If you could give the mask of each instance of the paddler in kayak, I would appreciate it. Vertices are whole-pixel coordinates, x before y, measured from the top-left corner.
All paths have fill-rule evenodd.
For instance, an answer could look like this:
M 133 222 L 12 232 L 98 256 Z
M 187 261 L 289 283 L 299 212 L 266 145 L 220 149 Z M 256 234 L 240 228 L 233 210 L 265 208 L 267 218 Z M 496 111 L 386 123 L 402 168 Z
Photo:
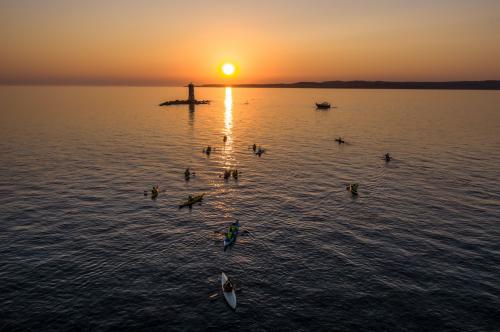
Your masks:
M 226 251 L 226 249 L 236 241 L 236 238 L 239 232 L 239 226 L 240 226 L 238 221 L 234 222 L 230 225 L 228 230 L 224 238 L 224 251 Z
M 212 150 L 211 146 L 209 146 L 203 150 L 204 153 L 208 155 L 210 155 L 210 154 Z
M 227 238 L 227 242 L 229 242 L 233 239 L 234 235 L 234 234 L 231 230 L 230 228 L 226 234 L 225 235 L 226 240 Z
M 185 171 L 184 176 L 185 174 L 185 179 L 187 180 L 191 179 L 190 178 L 191 173 L 189 168 L 188 167 Z
M 232 171 L 232 175 L 235 180 L 239 179 L 238 178 L 238 170 L 236 169 Z
M 156 198 L 158 195 L 159 191 L 159 187 L 157 186 L 153 186 L 151 193 L 152 198 Z
M 346 190 L 350 191 L 353 195 L 357 195 L 358 185 L 359 184 L 351 184 L 346 187 Z
M 223 140 L 224 144 L 227 140 L 227 136 L 225 135 L 224 135 Z
M 389 153 L 386 153 L 384 157 L 386 162 L 392 161 L 391 160 L 392 158 Z
M 183 202 L 184 203 L 179 204 L 179 208 L 182 208 L 187 206 L 190 208 L 191 208 L 193 204 L 199 203 L 202 201 L 205 194 L 201 194 L 201 195 L 194 196 L 188 195 L 187 201 Z
M 234 288 L 234 285 L 231 279 L 228 277 L 227 281 L 224 283 L 223 287 L 223 291 L 226 292 L 232 292 Z
M 334 140 L 340 144 L 344 144 L 346 142 L 340 137 Z
M 254 143 L 252 147 L 253 151 L 256 152 L 257 147 L 255 143 Z
M 233 222 L 230 227 L 229 230 L 229 232 L 233 233 L 233 234 L 238 231 L 238 227 L 239 225 L 235 222 Z
M 228 230 L 228 231 L 225 236 L 228 241 L 231 241 L 236 234 L 238 233 L 239 227 L 239 223 L 237 222 L 233 222 L 230 226 Z
M 254 153 L 260 157 L 265 151 L 264 149 L 259 146 L 256 152 Z
M 231 170 L 224 170 L 224 174 L 223 176 L 225 180 L 228 180 L 230 178 L 231 174 Z

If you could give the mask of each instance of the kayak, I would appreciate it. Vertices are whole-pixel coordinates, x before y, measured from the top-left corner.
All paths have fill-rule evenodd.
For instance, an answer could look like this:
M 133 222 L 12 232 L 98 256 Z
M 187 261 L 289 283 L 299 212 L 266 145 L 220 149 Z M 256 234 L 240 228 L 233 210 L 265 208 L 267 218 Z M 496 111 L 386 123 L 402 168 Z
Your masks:
M 224 240 L 224 251 L 230 246 L 235 243 L 238 235 L 239 229 L 239 223 L 236 224 L 237 228 L 236 232 L 234 233 L 232 238 L 230 239 L 228 239 L 225 235 Z
M 228 278 L 224 272 L 222 272 L 221 279 L 221 284 L 224 297 L 229 306 L 234 310 L 236 309 L 237 302 L 236 300 L 236 296 L 234 288 L 233 286 L 233 290 L 230 292 L 225 292 L 223 287 Z
M 358 184 L 351 184 L 353 185 L 349 185 L 346 189 L 352 193 L 353 195 L 357 195 L 358 194 L 357 190 L 358 188 Z
M 188 200 L 185 202 L 179 205 L 179 209 L 180 208 L 187 206 L 191 206 L 196 203 L 201 202 L 204 196 L 204 194 L 200 194 L 202 195 L 195 196 L 190 200 Z

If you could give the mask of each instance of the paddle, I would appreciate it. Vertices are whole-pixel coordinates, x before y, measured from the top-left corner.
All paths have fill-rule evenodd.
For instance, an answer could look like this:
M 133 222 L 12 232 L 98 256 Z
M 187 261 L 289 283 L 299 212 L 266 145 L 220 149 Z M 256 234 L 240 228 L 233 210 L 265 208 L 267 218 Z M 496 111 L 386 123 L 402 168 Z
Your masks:
M 219 298 L 221 294 L 220 290 L 219 292 L 218 290 L 217 292 L 210 295 L 209 296 L 209 300 L 212 301 L 213 301 Z M 240 293 L 242 290 L 242 288 L 235 288 L 235 292 Z
M 219 292 L 209 295 L 209 300 L 212 301 L 216 299 L 220 296 L 220 292 Z

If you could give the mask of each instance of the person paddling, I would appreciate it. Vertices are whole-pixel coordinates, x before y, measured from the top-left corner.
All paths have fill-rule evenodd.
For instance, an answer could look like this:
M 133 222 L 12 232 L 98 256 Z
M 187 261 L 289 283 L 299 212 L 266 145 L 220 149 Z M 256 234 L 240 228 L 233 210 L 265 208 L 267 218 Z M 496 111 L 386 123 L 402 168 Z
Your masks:
M 225 283 L 224 283 L 223 287 L 223 291 L 226 292 L 232 292 L 234 290 L 234 286 L 232 281 L 229 277 Z
M 346 187 L 346 190 L 350 191 L 353 195 L 357 195 L 358 185 L 359 184 L 351 184 Z
M 154 199 L 158 196 L 159 191 L 159 187 L 157 186 L 153 186 L 151 192 L 151 198 Z

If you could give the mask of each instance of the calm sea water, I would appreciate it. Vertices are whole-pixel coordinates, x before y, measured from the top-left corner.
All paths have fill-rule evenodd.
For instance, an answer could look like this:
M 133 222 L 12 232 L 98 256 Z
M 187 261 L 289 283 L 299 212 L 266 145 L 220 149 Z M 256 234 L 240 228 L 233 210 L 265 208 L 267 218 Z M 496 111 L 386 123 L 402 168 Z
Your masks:
M 429 91 L 197 88 L 197 97 L 214 101 L 191 112 L 184 106 L 162 108 L 155 105 L 167 99 L 185 98 L 186 88 L 44 87 L 0 87 L 0 330 L 42 331 L 196 330 L 371 331 L 500 331 L 500 93 L 495 91 Z M 220 290 L 220 271 L 225 271 L 240 287 L 237 310 L 233 313 L 221 297 L 209 298 Z M 222 231 L 237 218 L 250 235 L 239 237 L 234 249 L 222 252 L 222 239 L 213 231 Z M 181 210 L 177 206 L 190 194 L 206 193 L 204 204 Z M 226 167 L 240 170 L 239 181 L 224 181 L 220 176 Z M 315 111 L 314 102 L 326 100 L 339 107 L 328 111 Z M 155 201 L 142 193 L 158 183 L 162 191 Z M 347 183 L 359 182 L 359 196 L 355 199 L 344 189 Z M 249 148 L 254 142 L 267 150 L 259 159 Z M 182 174 L 187 166 L 197 173 L 188 183 Z M 389 151 L 395 159 L 387 164 L 380 157 Z M 208 157 L 201 152 L 209 144 L 216 150 Z M 348 143 L 340 146 L 333 140 L 340 135 Z

